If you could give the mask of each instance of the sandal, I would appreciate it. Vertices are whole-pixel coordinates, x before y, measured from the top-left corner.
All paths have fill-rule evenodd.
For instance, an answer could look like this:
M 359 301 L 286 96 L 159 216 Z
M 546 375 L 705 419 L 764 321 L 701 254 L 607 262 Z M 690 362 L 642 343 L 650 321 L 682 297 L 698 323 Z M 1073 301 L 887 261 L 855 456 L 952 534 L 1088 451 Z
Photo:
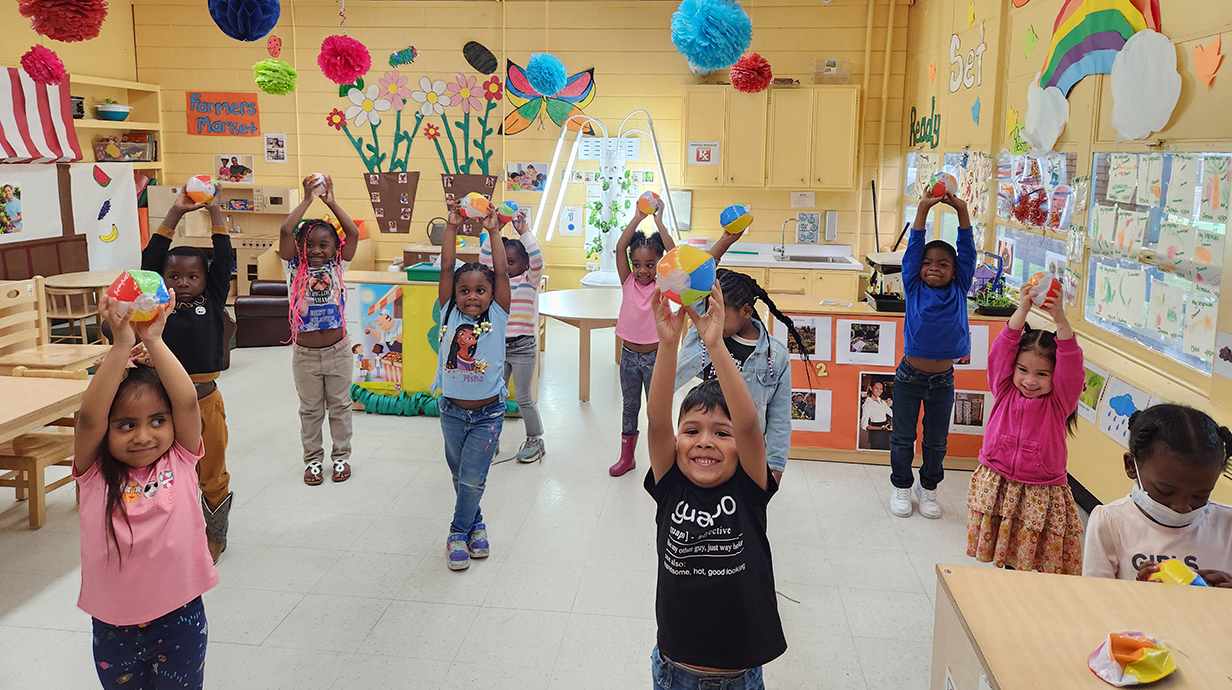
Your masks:
M 322 463 L 318 460 L 307 463 L 304 475 L 304 481 L 306 485 L 315 486 L 323 483 L 322 468 Z
M 332 481 L 337 482 L 343 482 L 351 477 L 351 469 L 348 462 L 342 461 L 334 461 L 334 465 L 332 477 Z

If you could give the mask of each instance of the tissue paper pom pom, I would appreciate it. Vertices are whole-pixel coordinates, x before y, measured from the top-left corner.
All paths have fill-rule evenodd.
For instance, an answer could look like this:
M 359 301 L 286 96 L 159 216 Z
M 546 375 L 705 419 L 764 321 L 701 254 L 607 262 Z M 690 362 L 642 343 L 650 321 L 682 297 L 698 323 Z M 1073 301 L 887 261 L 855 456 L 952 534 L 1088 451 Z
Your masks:
M 331 35 L 324 40 L 317 61 L 320 68 L 327 78 L 339 85 L 352 83 L 357 79 L 367 73 L 371 65 L 371 58 L 367 49 L 361 42 L 343 35 Z
M 277 24 L 280 14 L 280 4 L 278 0 L 209 0 L 208 7 L 211 17 L 222 32 L 231 38 L 242 41 L 256 41 L 267 35 Z
M 93 39 L 99 35 L 102 23 L 107 13 L 107 0 L 18 0 L 20 15 L 32 19 L 32 27 L 34 31 L 51 39 L 66 42 L 75 42 Z
M 729 68 L 741 57 L 751 44 L 752 27 L 750 18 L 738 3 L 727 0 L 683 0 L 671 20 L 672 41 L 678 51 L 688 59 L 691 64 L 703 70 L 717 70 Z
M 532 54 L 524 71 L 531 86 L 542 96 L 551 97 L 563 90 L 567 82 L 567 73 L 565 67 L 561 61 L 552 54 Z
M 62 62 L 55 52 L 42 46 L 36 45 L 23 55 L 20 61 L 22 67 L 34 82 L 47 85 L 59 85 L 67 75 Z
M 770 64 L 757 53 L 750 53 L 739 60 L 731 67 L 730 76 L 732 85 L 739 91 L 747 93 L 756 93 L 765 90 L 774 78 Z
M 258 62 L 253 66 L 254 77 L 257 85 L 262 91 L 274 95 L 285 95 L 295 91 L 298 74 L 295 69 L 285 61 L 270 58 Z

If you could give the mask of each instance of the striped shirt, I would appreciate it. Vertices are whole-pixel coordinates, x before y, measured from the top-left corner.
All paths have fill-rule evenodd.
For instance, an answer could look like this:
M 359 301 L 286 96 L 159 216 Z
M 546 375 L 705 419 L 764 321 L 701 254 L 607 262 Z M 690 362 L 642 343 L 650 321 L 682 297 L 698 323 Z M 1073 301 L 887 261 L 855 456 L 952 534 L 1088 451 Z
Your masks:
M 529 267 L 524 273 L 509 278 L 511 291 L 510 314 L 506 334 L 507 339 L 528 335 L 533 336 L 537 335 L 538 313 L 538 291 L 539 283 L 544 267 L 544 263 L 539 246 L 533 234 L 528 232 L 519 237 L 526 250 L 529 260 Z M 481 246 L 480 261 L 489 268 L 493 265 L 489 234 L 485 233 Z

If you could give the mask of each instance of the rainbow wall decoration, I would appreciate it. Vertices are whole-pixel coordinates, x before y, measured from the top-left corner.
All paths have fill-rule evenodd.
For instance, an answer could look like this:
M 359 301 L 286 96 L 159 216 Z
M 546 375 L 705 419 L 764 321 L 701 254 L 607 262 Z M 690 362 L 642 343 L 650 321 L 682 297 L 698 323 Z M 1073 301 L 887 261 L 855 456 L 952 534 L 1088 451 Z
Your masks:
M 1067 96 L 1077 82 L 1091 74 L 1110 73 L 1113 62 L 1126 41 L 1137 32 L 1146 29 L 1160 31 L 1159 0 L 1066 0 L 1056 19 L 1048 54 L 1038 82 L 1041 88 L 1056 87 Z

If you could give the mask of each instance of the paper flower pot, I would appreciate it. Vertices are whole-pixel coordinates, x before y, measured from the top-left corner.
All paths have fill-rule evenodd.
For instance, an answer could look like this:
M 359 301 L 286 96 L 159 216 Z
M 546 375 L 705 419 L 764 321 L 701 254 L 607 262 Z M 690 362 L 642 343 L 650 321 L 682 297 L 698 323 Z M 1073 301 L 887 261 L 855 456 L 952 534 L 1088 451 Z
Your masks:
M 410 172 L 364 173 L 364 178 L 375 217 L 376 225 L 381 233 L 409 233 L 420 174 L 417 170 Z
M 441 177 L 443 190 L 446 202 L 451 201 L 461 201 L 467 194 L 478 193 L 490 201 L 496 188 L 497 177 L 493 175 L 469 174 L 453 174 L 443 173 Z M 474 236 L 480 235 L 482 229 L 477 218 L 466 222 L 460 230 L 462 234 Z

